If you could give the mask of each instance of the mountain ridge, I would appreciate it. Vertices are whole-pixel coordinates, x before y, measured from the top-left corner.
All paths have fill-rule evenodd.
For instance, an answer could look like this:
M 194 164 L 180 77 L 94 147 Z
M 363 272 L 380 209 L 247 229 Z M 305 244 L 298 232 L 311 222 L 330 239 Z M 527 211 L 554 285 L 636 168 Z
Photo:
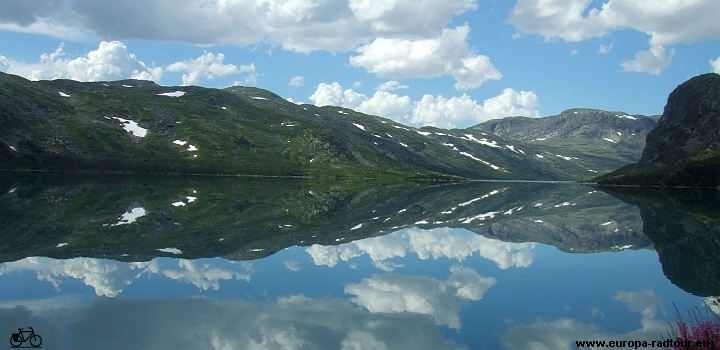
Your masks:
M 651 117 L 640 115 L 633 115 L 623 112 L 581 108 L 572 108 L 564 111 L 557 115 L 540 118 L 518 117 L 512 117 L 487 121 L 471 128 L 496 135 L 529 142 L 568 148 L 579 148 L 590 154 L 608 154 L 604 150 L 610 150 L 614 157 L 608 167 L 616 169 L 626 164 L 637 161 L 640 157 L 645 144 L 645 137 L 658 123 Z
M 19 77 L 0 73 L 0 121 L 7 129 L 0 136 L 0 168 L 19 170 L 39 170 L 150 173 L 347 177 L 435 178 L 450 179 L 579 180 L 612 170 L 631 161 L 616 155 L 614 150 L 588 146 L 582 149 L 556 144 L 541 144 L 504 137 L 473 128 L 448 130 L 429 127 L 415 129 L 385 118 L 368 115 L 339 107 L 294 104 L 267 90 L 249 87 L 210 89 L 196 86 L 166 87 L 145 81 L 129 80 L 83 83 L 67 80 L 31 82 Z

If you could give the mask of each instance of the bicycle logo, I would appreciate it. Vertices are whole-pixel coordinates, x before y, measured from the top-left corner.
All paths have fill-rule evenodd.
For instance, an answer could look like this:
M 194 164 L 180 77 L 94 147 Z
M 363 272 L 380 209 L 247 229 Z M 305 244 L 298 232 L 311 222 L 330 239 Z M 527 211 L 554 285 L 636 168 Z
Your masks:
M 20 347 L 24 342 L 28 341 L 33 348 L 39 348 L 42 342 L 42 338 L 34 332 L 33 327 L 28 327 L 30 331 L 23 331 L 23 328 L 18 328 L 19 332 L 17 333 L 13 333 L 10 339 L 11 346 L 15 348 Z M 22 347 L 28 347 L 27 345 Z

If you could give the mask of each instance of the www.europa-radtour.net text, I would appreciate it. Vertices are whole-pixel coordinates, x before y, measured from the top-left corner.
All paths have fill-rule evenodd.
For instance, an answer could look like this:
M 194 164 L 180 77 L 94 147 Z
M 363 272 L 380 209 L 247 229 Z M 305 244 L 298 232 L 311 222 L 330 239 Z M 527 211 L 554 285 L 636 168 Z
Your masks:
M 576 341 L 576 346 L 579 348 L 587 347 L 591 348 L 604 347 L 612 348 L 615 347 L 620 348 L 624 347 L 637 349 L 640 348 L 665 347 L 665 348 L 676 347 L 699 348 L 701 349 L 706 348 L 710 348 L 714 346 L 714 342 L 707 340 L 701 341 L 697 340 L 672 340 L 655 341 Z

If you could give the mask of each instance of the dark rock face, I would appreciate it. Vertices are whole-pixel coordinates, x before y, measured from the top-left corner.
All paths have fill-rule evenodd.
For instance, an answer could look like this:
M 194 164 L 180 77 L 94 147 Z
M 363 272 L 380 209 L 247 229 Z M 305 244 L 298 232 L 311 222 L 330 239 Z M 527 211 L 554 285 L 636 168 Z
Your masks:
M 717 150 L 720 145 L 720 74 L 708 73 L 693 78 L 678 86 L 670 95 L 662 117 L 659 121 L 658 127 L 649 134 L 646 141 L 646 147 L 642 155 L 641 163 L 651 163 L 664 166 L 677 164 L 695 156 L 702 151 L 709 148 Z
M 678 186 L 701 187 L 713 187 L 720 186 L 720 74 L 709 73 L 692 78 L 679 86 L 670 95 L 663 114 L 654 130 L 648 134 L 644 151 L 638 164 L 632 164 L 597 179 L 600 185 Z

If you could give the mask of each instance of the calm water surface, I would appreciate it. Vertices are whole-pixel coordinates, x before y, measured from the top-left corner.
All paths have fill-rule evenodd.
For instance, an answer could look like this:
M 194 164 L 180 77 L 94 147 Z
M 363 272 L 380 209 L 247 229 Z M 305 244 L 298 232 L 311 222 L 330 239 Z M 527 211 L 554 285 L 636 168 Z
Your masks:
M 253 179 L 93 178 L 4 178 L 0 181 L 0 328 L 7 339 L 20 328 L 33 327 L 47 349 L 568 349 L 578 340 L 660 340 L 676 317 L 675 311 L 703 307 L 703 300 L 718 293 L 718 211 L 712 202 L 719 195 L 710 191 L 661 192 L 629 191 L 609 194 L 590 187 L 569 184 L 475 183 L 436 186 L 344 181 L 314 181 Z

